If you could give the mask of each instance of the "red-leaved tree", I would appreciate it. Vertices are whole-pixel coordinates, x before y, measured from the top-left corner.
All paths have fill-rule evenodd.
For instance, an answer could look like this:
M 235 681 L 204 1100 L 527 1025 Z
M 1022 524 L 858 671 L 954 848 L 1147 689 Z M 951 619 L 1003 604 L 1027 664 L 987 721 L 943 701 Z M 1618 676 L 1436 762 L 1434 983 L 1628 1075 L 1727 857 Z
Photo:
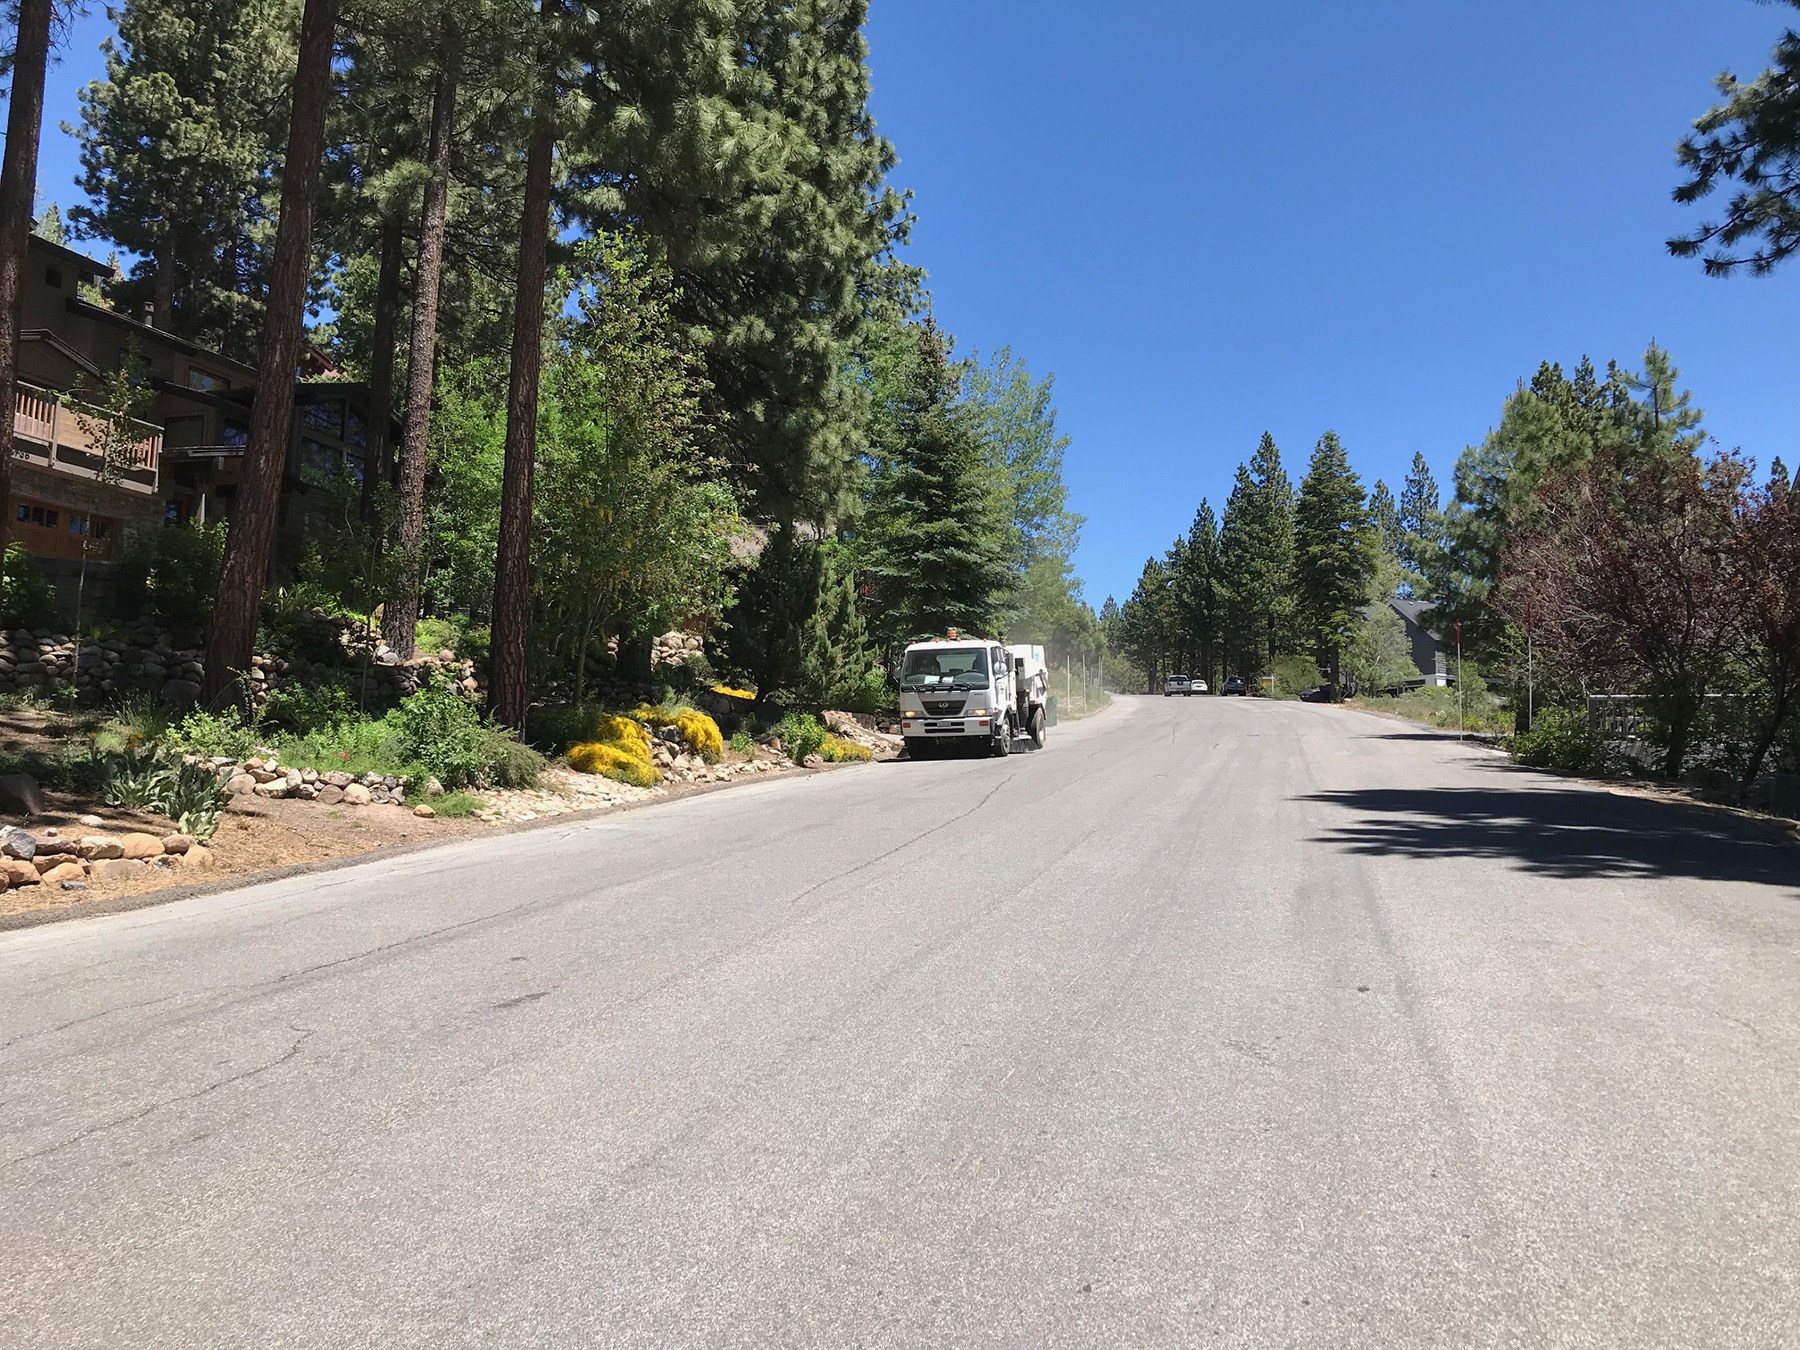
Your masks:
M 1786 723 L 1800 713 L 1800 492 L 1777 481 L 1746 497 L 1732 551 L 1732 565 L 1740 600 L 1747 664 L 1754 675 L 1761 715 L 1745 771 L 1745 783 L 1755 778 Z
M 1667 735 L 1662 772 L 1679 777 L 1698 715 L 1742 650 L 1744 600 L 1736 557 L 1748 474 L 1738 458 L 1722 455 L 1711 462 L 1644 456 L 1625 445 L 1601 450 L 1578 472 L 1551 481 L 1540 491 L 1542 510 L 1530 530 L 1508 541 L 1498 594 L 1502 610 L 1521 623 L 1529 616 L 1534 637 L 1592 687 L 1636 690 L 1645 695 Z

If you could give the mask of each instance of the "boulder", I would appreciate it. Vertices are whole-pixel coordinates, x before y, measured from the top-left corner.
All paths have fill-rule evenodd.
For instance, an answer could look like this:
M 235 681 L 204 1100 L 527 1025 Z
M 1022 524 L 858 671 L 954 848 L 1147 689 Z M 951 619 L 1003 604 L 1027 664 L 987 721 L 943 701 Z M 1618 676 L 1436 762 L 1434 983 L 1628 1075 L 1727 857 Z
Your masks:
M 87 874 L 84 865 L 75 859 L 60 863 L 40 875 L 41 884 L 54 885 L 71 880 L 84 880 Z M 140 868 L 142 864 L 132 864 Z
M 120 858 L 101 861 L 93 864 L 91 874 L 94 880 L 104 882 L 127 880 L 140 876 L 148 870 L 146 862 L 140 859 L 128 858 Z
M 0 858 L 0 877 L 4 877 L 6 886 L 11 887 L 40 884 L 40 875 L 33 863 L 10 858 Z
M 436 814 L 435 810 L 429 805 L 419 805 L 413 809 L 413 816 L 423 819 L 431 819 L 435 818 Z
M 78 842 L 87 857 L 94 860 L 116 859 L 124 856 L 124 846 L 122 840 L 114 836 L 102 834 L 83 836 Z
M 275 779 L 270 781 L 258 783 L 254 789 L 255 795 L 272 799 L 280 799 L 288 797 L 292 790 L 286 779 Z
M 162 851 L 167 854 L 176 855 L 184 854 L 196 845 L 196 841 L 192 836 L 182 833 L 175 833 L 164 837 L 161 841 Z
M 106 823 L 100 816 L 92 814 L 83 814 L 78 817 L 78 823 L 89 828 L 103 828 Z
M 181 866 L 188 869 L 203 870 L 212 868 L 217 864 L 213 852 L 206 847 L 196 844 L 180 857 Z
M 161 837 L 142 832 L 132 832 L 124 835 L 121 840 L 124 858 L 142 860 L 159 856 L 165 851 Z
M 441 797 L 445 795 L 445 788 L 438 779 L 432 777 L 427 779 L 424 789 L 425 794 L 430 797 Z
M 371 790 L 366 786 L 354 783 L 343 789 L 342 800 L 344 804 L 354 806 L 369 805 L 372 800 Z
M 250 773 L 241 773 L 233 776 L 227 784 L 228 790 L 232 795 L 246 795 L 252 793 L 258 785 L 256 780 Z
M 1768 809 L 1774 814 L 1793 819 L 1800 819 L 1800 774 L 1776 774 L 1770 776 L 1768 792 Z
M 198 702 L 201 692 L 201 686 L 196 682 L 182 678 L 166 680 L 161 689 L 161 697 L 167 703 L 178 708 L 190 707 Z
M 35 836 L 28 831 L 12 826 L 0 827 L 0 854 L 13 859 L 28 861 L 35 857 L 38 850 L 38 842 Z
M 327 805 L 335 805 L 341 803 L 344 798 L 345 789 L 328 784 L 319 788 L 316 799 L 321 803 Z
M 340 789 L 348 787 L 355 781 L 354 776 L 346 772 L 335 771 L 323 774 L 323 781 L 330 786 Z
M 0 814 L 30 817 L 44 813 L 46 809 L 45 801 L 40 786 L 35 778 L 25 773 L 0 774 Z
M 60 886 L 63 891 L 83 891 L 88 889 L 88 882 L 83 879 L 69 878 L 61 881 Z

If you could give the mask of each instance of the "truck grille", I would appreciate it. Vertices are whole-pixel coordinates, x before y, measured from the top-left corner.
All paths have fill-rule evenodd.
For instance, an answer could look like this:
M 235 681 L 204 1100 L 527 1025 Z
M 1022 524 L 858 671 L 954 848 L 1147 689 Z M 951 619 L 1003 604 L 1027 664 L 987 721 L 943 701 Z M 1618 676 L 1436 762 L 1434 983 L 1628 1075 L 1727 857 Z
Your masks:
M 961 712 L 965 705 L 963 699 L 952 700 L 921 700 L 923 709 L 927 715 L 937 717 L 953 715 Z

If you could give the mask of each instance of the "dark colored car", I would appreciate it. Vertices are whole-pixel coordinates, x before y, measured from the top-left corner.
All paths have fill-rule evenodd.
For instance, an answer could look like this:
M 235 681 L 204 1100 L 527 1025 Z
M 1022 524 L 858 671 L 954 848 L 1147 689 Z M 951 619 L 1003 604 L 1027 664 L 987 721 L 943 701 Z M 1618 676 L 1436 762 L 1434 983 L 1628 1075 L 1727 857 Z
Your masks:
M 1221 685 L 1221 696 L 1229 696 L 1234 695 L 1243 696 L 1247 694 L 1247 687 L 1245 681 L 1240 677 L 1232 676 L 1225 679 Z
M 1303 691 L 1300 696 L 1302 701 L 1312 703 L 1333 703 L 1337 701 L 1333 689 L 1328 686 L 1311 688 Z

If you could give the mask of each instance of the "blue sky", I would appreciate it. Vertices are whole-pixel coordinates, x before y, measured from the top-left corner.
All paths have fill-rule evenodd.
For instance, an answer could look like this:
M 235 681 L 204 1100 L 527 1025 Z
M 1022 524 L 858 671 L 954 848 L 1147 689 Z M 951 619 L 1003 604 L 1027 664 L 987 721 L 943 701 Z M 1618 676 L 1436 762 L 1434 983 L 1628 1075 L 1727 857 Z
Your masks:
M 1457 454 L 1496 420 L 1504 396 L 1543 359 L 1636 362 L 1652 336 L 1672 353 L 1716 437 L 1759 458 L 1800 459 L 1800 262 L 1766 279 L 1710 280 L 1662 246 L 1701 215 L 1671 203 L 1674 143 L 1709 102 L 1718 71 L 1760 72 L 1791 10 L 1736 0 L 1523 0 L 1481 5 L 1392 0 L 1223 4 L 1183 0 L 876 0 L 870 31 L 876 114 L 902 159 L 896 179 L 917 191 L 914 260 L 929 270 L 938 316 L 966 347 L 1010 344 L 1038 370 L 1055 372 L 1074 506 L 1090 518 L 1078 562 L 1091 603 L 1130 592 L 1146 556 L 1186 530 L 1203 495 L 1221 509 L 1236 465 L 1270 429 L 1296 478 L 1321 432 L 1337 429 L 1366 482 L 1397 482 L 1419 449 L 1446 486 Z
M 929 270 L 938 315 L 965 348 L 1010 345 L 1039 372 L 1055 371 L 1074 507 L 1090 518 L 1078 562 L 1091 602 L 1128 594 L 1146 556 L 1186 529 L 1203 495 L 1221 508 L 1236 465 L 1270 429 L 1296 475 L 1321 432 L 1337 429 L 1366 481 L 1398 481 L 1417 448 L 1446 485 L 1457 453 L 1495 421 L 1504 395 L 1543 358 L 1635 361 L 1652 336 L 1672 352 L 1718 440 L 1759 458 L 1800 459 L 1800 263 L 1763 280 L 1713 281 L 1667 255 L 1661 242 L 1701 217 L 1671 204 L 1674 142 L 1711 99 L 1714 73 L 1760 71 L 1790 10 L 1734 0 L 1515 0 L 1487 6 L 1377 0 L 1226 5 L 1189 0 L 875 0 L 870 32 L 877 118 L 902 157 L 896 180 L 918 194 L 912 260 Z M 76 117 L 75 89 L 98 73 L 103 5 L 78 24 L 49 87 L 39 188 L 67 207 L 77 157 L 56 124 Z

